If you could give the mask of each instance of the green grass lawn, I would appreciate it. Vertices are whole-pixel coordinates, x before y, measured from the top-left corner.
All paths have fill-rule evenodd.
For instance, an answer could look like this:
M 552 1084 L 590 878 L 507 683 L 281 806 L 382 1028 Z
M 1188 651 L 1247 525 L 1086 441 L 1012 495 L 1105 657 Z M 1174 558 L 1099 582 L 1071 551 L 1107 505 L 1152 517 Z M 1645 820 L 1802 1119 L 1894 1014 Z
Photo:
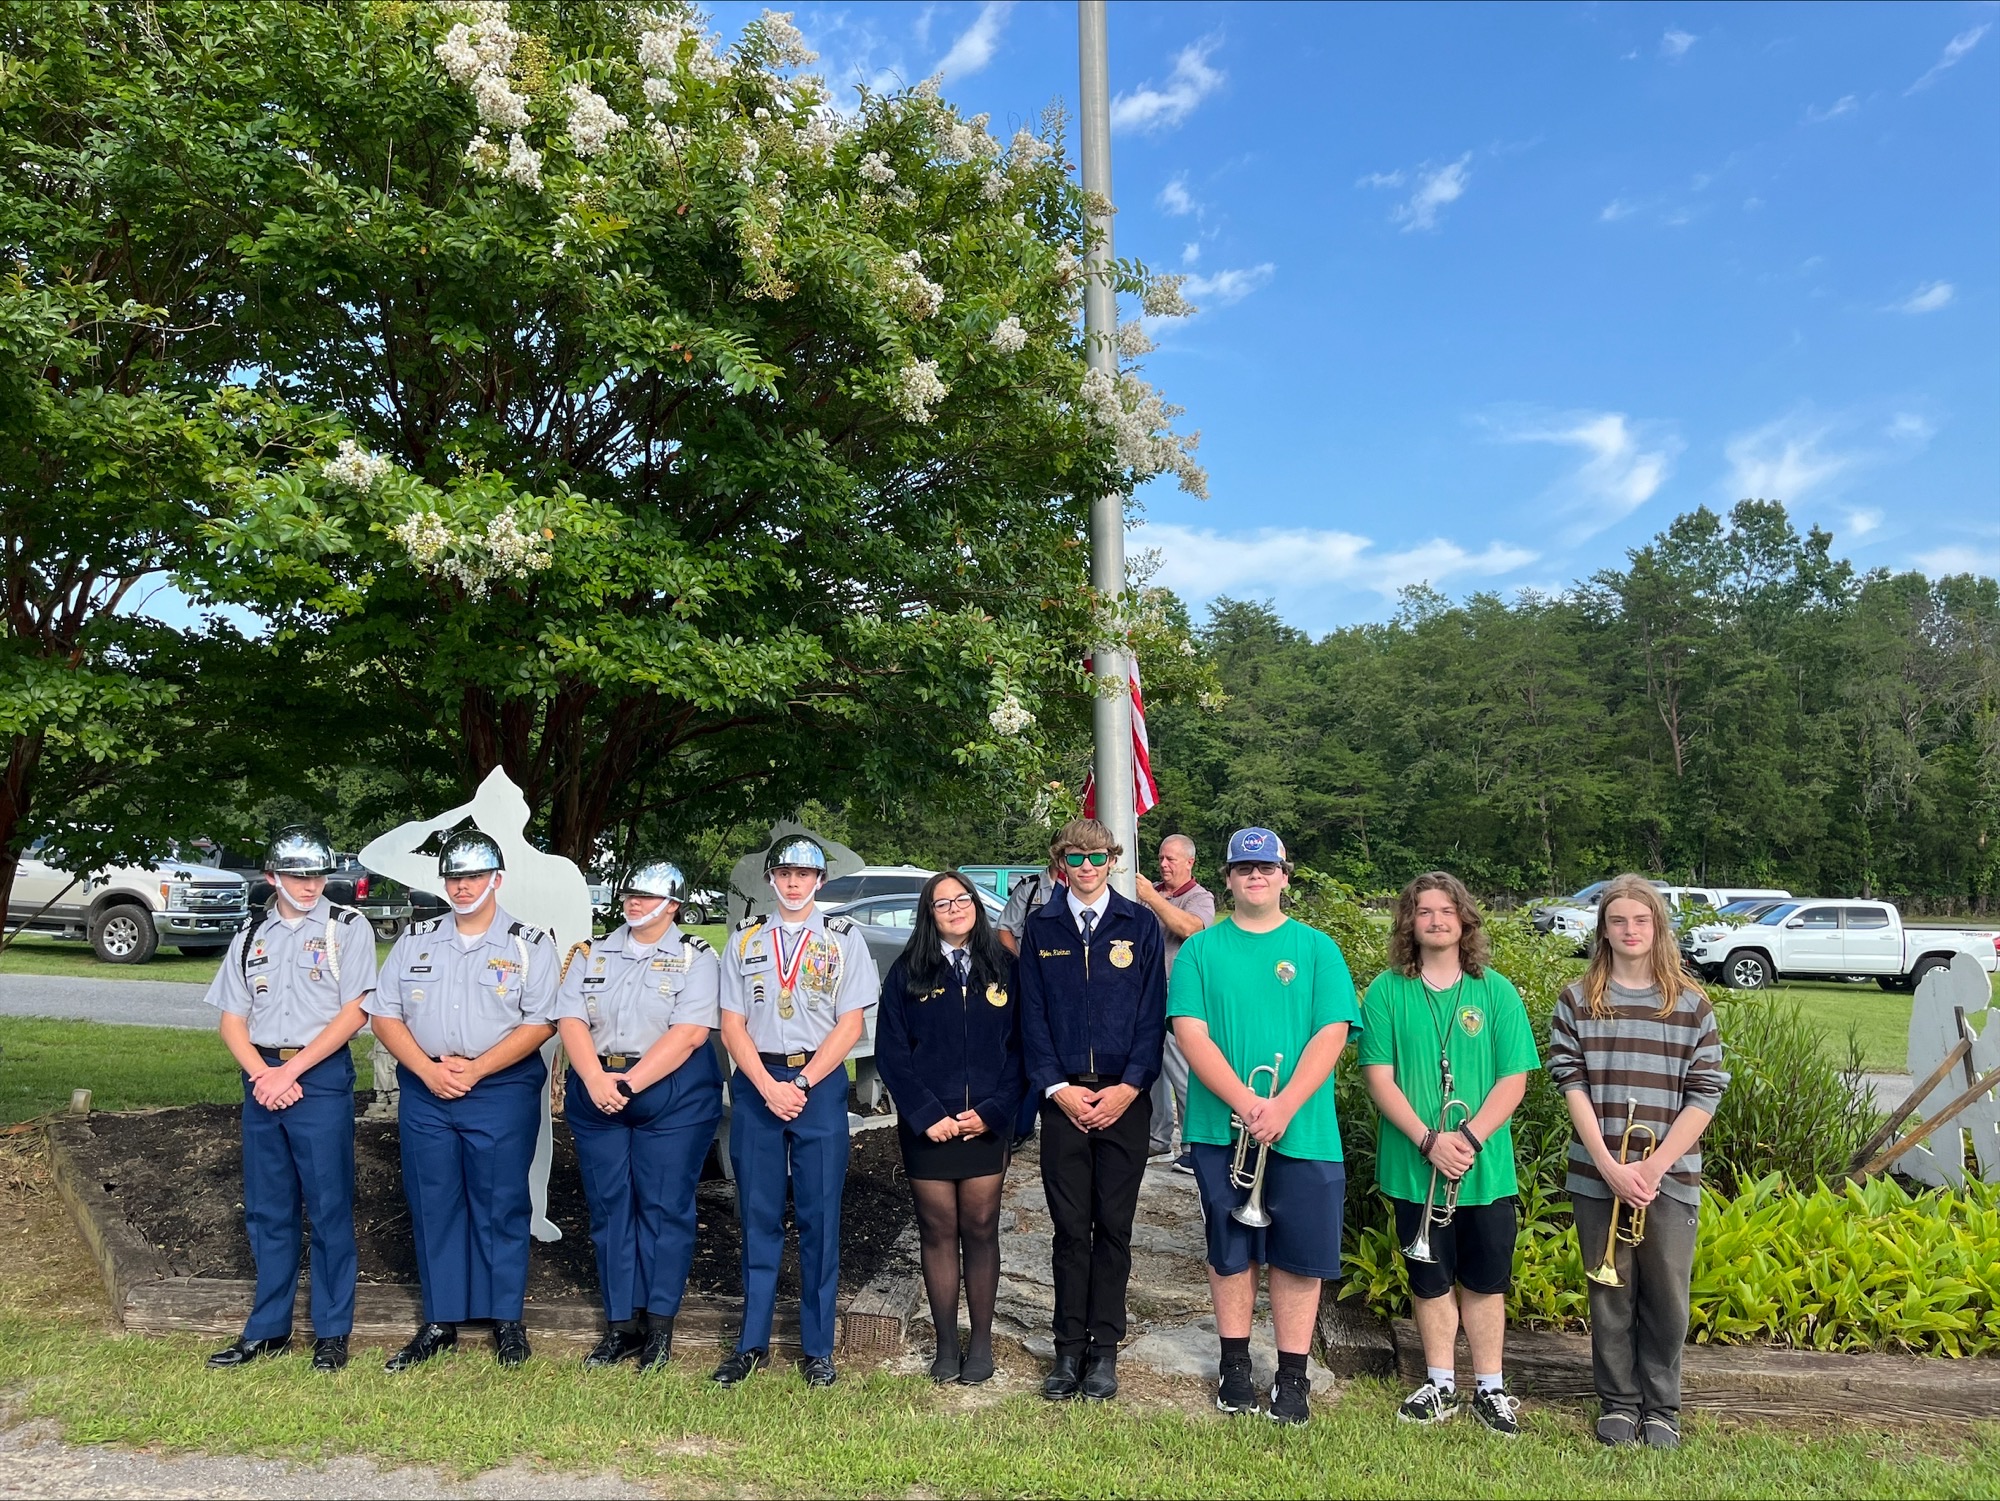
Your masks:
M 93 1022 L 0 1017 L 0 1124 L 8 1124 L 66 1108 L 74 1088 L 91 1088 L 93 1110 L 119 1110 L 241 1100 L 240 1070 L 216 1033 L 182 1029 L 111 1025 Z M 373 1087 L 368 1058 L 370 1039 L 365 1032 L 353 1046 L 361 1088 Z
M 25 934 L 11 941 L 0 955 L 0 974 L 38 974 L 103 979 L 123 979 L 209 983 L 220 964 L 220 957 L 189 958 L 176 949 L 161 947 L 152 960 L 143 964 L 109 964 L 98 960 L 87 942 L 59 940 L 39 934 Z
M 1873 1072 L 1907 1072 L 1908 1032 L 1913 1003 L 1913 996 L 1883 991 L 1873 983 L 1855 984 L 1830 981 L 1790 980 L 1766 993 L 1772 997 L 1796 998 L 1805 1017 L 1819 1023 L 1831 1056 L 1844 1063 L 1850 1027 L 1860 1043 L 1865 1066 Z M 2000 1000 L 2000 975 L 1993 980 L 1996 998 Z

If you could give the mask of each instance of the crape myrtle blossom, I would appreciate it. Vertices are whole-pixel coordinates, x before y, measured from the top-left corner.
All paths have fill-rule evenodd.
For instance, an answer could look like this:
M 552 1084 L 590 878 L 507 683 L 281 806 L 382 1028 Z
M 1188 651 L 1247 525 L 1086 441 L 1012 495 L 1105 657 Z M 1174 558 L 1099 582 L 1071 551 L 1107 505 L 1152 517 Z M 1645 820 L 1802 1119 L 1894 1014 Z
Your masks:
M 1010 315 L 996 326 L 989 340 L 990 345 L 1001 353 L 1010 355 L 1018 352 L 1025 347 L 1028 341 L 1028 335 L 1017 316 Z
M 895 262 L 901 274 L 899 281 L 904 305 L 912 317 L 921 320 L 934 314 L 942 304 L 944 297 L 944 288 L 926 277 L 923 270 L 921 251 L 912 249 L 895 256 Z
M 863 153 L 857 165 L 858 174 L 870 182 L 885 185 L 896 182 L 896 172 L 888 163 L 886 155 L 878 151 Z
M 328 480 L 362 494 L 369 493 L 376 484 L 394 471 L 395 465 L 390 459 L 369 453 L 352 439 L 340 442 L 335 458 L 324 462 L 322 473 Z
M 934 406 L 948 394 L 949 388 L 940 378 L 938 361 L 932 360 L 916 360 L 904 365 L 892 396 L 892 403 L 906 419 L 914 423 L 927 424 L 932 420 Z
M 525 129 L 531 122 L 526 97 L 513 91 L 505 77 L 489 73 L 482 73 L 472 81 L 475 107 L 482 123 L 502 130 L 515 131 Z
M 1183 274 L 1167 274 L 1151 278 L 1142 297 L 1142 308 L 1146 316 L 1160 318 L 1191 316 L 1198 310 L 1186 301 L 1180 290 L 1187 279 Z
M 803 35 L 793 23 L 792 12 L 775 12 L 767 9 L 762 12 L 761 27 L 764 39 L 770 50 L 773 61 L 783 66 L 805 66 L 817 61 L 819 54 L 808 46 Z
M 1004 736 L 1017 737 L 1036 723 L 1036 716 L 1025 708 L 1017 696 L 1007 691 L 989 714 L 988 722 L 997 733 Z
M 457 583 L 471 598 L 482 598 L 496 579 L 524 580 L 532 573 L 550 567 L 552 529 L 524 530 L 512 504 L 491 518 L 482 531 L 457 532 L 434 508 L 413 512 L 389 531 L 390 538 L 403 548 L 412 565 L 422 572 Z
M 610 138 L 627 127 L 627 117 L 613 110 L 605 99 L 585 83 L 572 83 L 566 91 L 573 107 L 567 121 L 567 127 L 575 154 L 586 158 L 598 156 L 608 149 Z
M 1152 351 L 1155 347 L 1142 324 L 1134 321 L 1119 324 L 1115 339 L 1115 347 L 1120 358 L 1137 359 Z
M 1080 391 L 1081 403 L 1112 436 L 1119 465 L 1129 470 L 1137 483 L 1167 471 L 1175 474 L 1183 490 L 1199 498 L 1207 498 L 1207 474 L 1191 457 L 1199 443 L 1199 433 L 1182 436 L 1171 432 L 1169 424 L 1183 410 L 1167 402 L 1145 381 L 1133 373 L 1114 374 L 1094 369 L 1085 374 Z

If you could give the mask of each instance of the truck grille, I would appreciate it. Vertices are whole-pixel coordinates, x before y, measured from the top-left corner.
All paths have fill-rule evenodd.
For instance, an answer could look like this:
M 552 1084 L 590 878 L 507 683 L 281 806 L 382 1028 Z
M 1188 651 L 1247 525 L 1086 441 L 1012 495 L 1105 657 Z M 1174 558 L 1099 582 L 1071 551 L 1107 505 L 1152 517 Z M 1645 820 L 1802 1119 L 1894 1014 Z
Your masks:
M 247 888 L 240 884 L 210 884 L 194 883 L 185 889 L 185 906 L 183 910 L 202 913 L 248 913 Z

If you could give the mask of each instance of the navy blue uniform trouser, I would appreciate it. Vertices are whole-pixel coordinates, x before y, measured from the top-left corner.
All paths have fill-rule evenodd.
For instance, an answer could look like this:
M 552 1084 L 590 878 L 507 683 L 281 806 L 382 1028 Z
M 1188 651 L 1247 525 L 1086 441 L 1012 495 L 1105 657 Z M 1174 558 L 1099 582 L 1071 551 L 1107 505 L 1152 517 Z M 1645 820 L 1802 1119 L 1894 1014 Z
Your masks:
M 528 1272 L 532 1208 L 528 1181 L 548 1071 L 538 1051 L 521 1062 L 479 1081 L 467 1095 L 451 1101 L 436 1096 L 408 1069 L 399 1069 L 399 1124 L 402 1167 L 410 1209 L 425 1322 L 452 1323 L 476 1319 L 521 1320 Z
M 730 1153 L 735 1177 L 742 1237 L 744 1316 L 738 1349 L 769 1349 L 784 1236 L 783 1219 L 788 1182 L 791 1187 L 800 1249 L 802 1343 L 806 1356 L 831 1356 L 834 1345 L 841 1205 L 850 1147 L 847 1112 L 848 1078 L 839 1068 L 812 1090 L 802 1114 L 788 1122 L 779 1120 L 742 1076 L 732 1090 Z M 775 1067 L 768 1070 L 776 1080 L 792 1079 L 804 1070 Z
M 302 1075 L 303 1097 L 291 1107 L 273 1111 L 257 1103 L 246 1074 L 241 1124 L 245 1217 L 257 1274 L 254 1305 L 242 1335 L 247 1340 L 279 1339 L 291 1335 L 303 1237 L 302 1209 L 311 1216 L 310 1316 L 316 1338 L 347 1336 L 353 1324 L 357 1262 L 353 1217 L 355 1166 L 354 1095 L 355 1071 L 350 1051 L 344 1047 Z M 276 1052 L 260 1049 L 268 1061 L 276 1062 Z
M 697 1225 L 696 1192 L 704 1160 L 722 1113 L 721 1077 L 710 1048 L 704 1043 L 670 1075 L 635 1094 L 617 1114 L 599 1111 L 574 1069 L 567 1078 L 565 1115 L 575 1146 L 589 1210 L 592 1236 L 606 1317 L 613 1324 L 633 1319 L 640 1310 L 669 1317 L 678 1313 L 692 1263 Z

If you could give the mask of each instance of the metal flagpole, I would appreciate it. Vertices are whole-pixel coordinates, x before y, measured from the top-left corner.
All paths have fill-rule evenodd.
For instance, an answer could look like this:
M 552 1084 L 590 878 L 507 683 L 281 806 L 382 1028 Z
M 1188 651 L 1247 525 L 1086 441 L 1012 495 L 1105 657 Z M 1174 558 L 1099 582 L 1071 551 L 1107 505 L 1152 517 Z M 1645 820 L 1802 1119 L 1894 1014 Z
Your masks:
M 1128 898 L 1135 894 L 1133 871 L 1138 860 L 1134 787 L 1131 702 L 1123 642 L 1099 642 L 1094 649 L 1094 675 L 1117 681 L 1117 691 L 1097 696 L 1094 707 L 1094 767 L 1098 816 L 1126 852 L 1113 885 Z M 1109 96 L 1106 8 L 1103 0 L 1079 0 L 1081 169 L 1083 190 L 1107 207 L 1111 201 Z M 1116 297 L 1110 278 L 1112 227 L 1110 213 L 1093 211 L 1089 221 L 1097 242 L 1085 255 L 1085 326 L 1088 367 L 1116 376 Z M 1114 598 L 1125 590 L 1123 495 L 1114 490 L 1093 498 L 1091 513 L 1092 585 L 1102 599 Z

